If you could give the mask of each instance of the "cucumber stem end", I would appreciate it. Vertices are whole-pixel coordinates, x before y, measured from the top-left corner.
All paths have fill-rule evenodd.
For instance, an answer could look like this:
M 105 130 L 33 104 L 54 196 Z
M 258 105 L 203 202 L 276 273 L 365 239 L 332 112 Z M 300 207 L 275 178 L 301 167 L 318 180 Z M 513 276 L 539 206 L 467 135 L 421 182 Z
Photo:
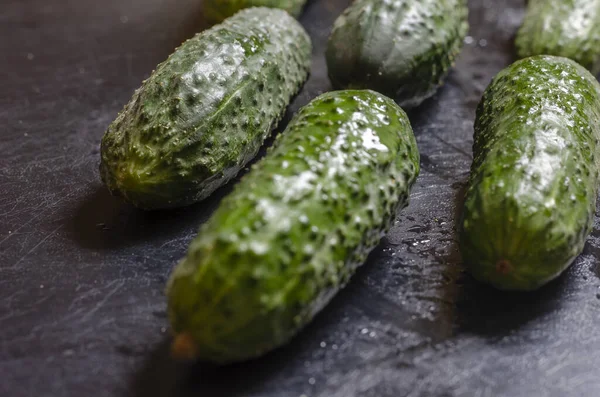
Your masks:
M 512 271 L 512 265 L 508 260 L 502 259 L 496 263 L 496 271 L 501 274 L 505 275 L 511 273 Z
M 189 361 L 194 360 L 197 356 L 197 346 L 191 334 L 185 332 L 176 335 L 173 342 L 171 346 L 171 354 L 173 358 L 178 360 L 185 361 Z

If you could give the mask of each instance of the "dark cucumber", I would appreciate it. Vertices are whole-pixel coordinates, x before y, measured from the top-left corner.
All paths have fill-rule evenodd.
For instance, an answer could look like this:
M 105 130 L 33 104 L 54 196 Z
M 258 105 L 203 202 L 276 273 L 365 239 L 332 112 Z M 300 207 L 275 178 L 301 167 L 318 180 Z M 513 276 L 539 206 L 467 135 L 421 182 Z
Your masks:
M 449 71 L 459 53 L 468 29 L 466 0 L 355 0 L 335 22 L 328 44 L 326 55 L 329 76 L 334 88 L 366 88 L 375 90 L 395 99 L 402 107 L 414 107 L 435 93 Z
M 169 312 L 175 336 L 174 355 L 219 363 L 235 362 L 258 356 L 284 344 L 314 317 L 344 285 L 389 228 L 398 210 L 407 204 L 409 191 L 419 171 L 419 153 L 409 121 L 402 109 L 390 99 L 371 90 L 330 92 L 323 94 L 301 109 L 264 158 L 254 166 L 202 227 L 190 247 L 186 258 L 181 261 L 172 274 L 168 289 Z
M 600 154 L 600 85 L 586 69 L 569 59 L 551 56 L 535 56 L 517 62 L 502 71 L 492 82 L 485 92 L 477 110 L 473 150 L 474 158 L 461 223 L 460 243 L 463 259 L 475 277 L 500 289 L 515 290 L 534 290 L 560 275 L 582 250 L 593 223 L 599 178 Z
M 199 34 L 181 45 L 166 61 L 161 64 L 134 94 L 132 98 L 108 129 L 102 141 L 100 173 L 105 184 L 111 192 L 144 209 L 184 206 L 203 199 L 232 178 L 256 155 L 261 145 L 279 121 L 292 97 L 298 92 L 308 75 L 311 59 L 311 43 L 307 34 L 297 21 L 284 11 L 270 8 L 252 8 L 241 11 L 221 24 Z
M 553 55 L 566 57 L 574 60 L 590 70 L 594 74 L 600 73 L 600 0 L 529 0 L 528 7 L 523 23 L 517 35 L 516 42 L 517 54 L 522 58 L 535 55 Z
M 306 1 L 307 0 L 204 0 L 204 16 L 207 21 L 211 23 L 219 23 L 228 17 L 233 15 L 241 9 L 253 7 L 266 7 L 283 9 L 295 17 L 299 16 Z

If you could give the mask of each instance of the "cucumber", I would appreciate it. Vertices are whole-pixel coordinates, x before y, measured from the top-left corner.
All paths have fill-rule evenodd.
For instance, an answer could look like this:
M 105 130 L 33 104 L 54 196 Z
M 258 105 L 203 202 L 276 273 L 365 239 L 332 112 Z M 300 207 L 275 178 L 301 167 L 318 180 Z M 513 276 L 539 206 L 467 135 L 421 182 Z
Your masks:
M 180 262 L 170 278 L 168 289 L 169 315 L 175 335 L 174 352 L 178 356 L 219 363 L 241 361 L 261 355 L 283 344 L 311 320 L 346 282 L 391 225 L 397 210 L 407 204 L 409 191 L 419 171 L 419 155 L 408 117 L 392 100 L 377 93 L 366 90 L 330 92 L 321 95 L 300 110 L 263 160 L 257 163 L 220 205 L 190 245 L 187 257 Z
M 295 17 L 299 16 L 306 1 L 307 0 L 204 0 L 204 16 L 207 21 L 211 23 L 219 23 L 228 17 L 233 15 L 241 9 L 253 7 L 266 7 L 282 9 L 286 11 Z
M 375 90 L 395 99 L 403 107 L 414 107 L 434 94 L 443 81 L 461 48 L 468 29 L 466 0 L 355 0 L 335 22 L 327 45 L 326 56 L 329 78 L 335 88 L 367 88 Z
M 199 34 L 182 44 L 166 61 L 161 64 L 134 94 L 132 98 L 108 129 L 102 140 L 100 172 L 103 182 L 113 194 L 122 196 L 137 207 L 151 209 L 183 206 L 202 200 L 231 179 L 257 154 L 258 150 L 282 116 L 288 104 L 307 78 L 311 60 L 311 43 L 307 34 L 297 21 L 284 11 L 270 8 L 252 8 L 241 11 L 221 24 Z
M 594 74 L 600 73 L 600 0 L 529 0 L 523 23 L 516 36 L 516 45 L 517 53 L 520 58 L 536 55 L 553 55 L 566 57 L 574 60 L 590 70 Z
M 534 56 L 514 63 L 497 75 L 486 90 L 478 107 L 476 116 L 473 151 L 474 156 L 461 220 L 460 244 L 463 260 L 476 278 L 500 289 L 511 290 L 531 290 L 536 289 L 558 276 L 582 250 L 593 223 L 600 169 L 600 86 L 596 80 L 585 68 L 566 58 L 550 56 Z

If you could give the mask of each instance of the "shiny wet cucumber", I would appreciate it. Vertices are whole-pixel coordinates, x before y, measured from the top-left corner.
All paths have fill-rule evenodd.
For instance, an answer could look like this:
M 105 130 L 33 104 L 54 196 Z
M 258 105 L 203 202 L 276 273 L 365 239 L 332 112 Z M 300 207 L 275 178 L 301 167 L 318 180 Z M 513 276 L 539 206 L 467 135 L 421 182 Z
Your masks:
M 473 150 L 474 157 L 461 222 L 460 243 L 463 259 L 474 276 L 501 289 L 514 290 L 530 290 L 538 288 L 558 276 L 582 250 L 593 223 L 600 169 L 600 85 L 586 69 L 569 59 L 551 56 L 535 56 L 517 62 L 502 71 L 487 88 L 477 109 Z
M 311 43 L 307 34 L 297 21 L 284 11 L 270 8 L 252 8 L 241 11 L 221 24 L 199 34 L 184 43 L 164 62 L 160 65 L 135 93 L 108 129 L 102 140 L 100 173 L 103 181 L 111 192 L 144 209 L 151 209 L 182 206 L 202 200 L 231 179 L 256 155 L 261 145 L 282 116 L 288 104 L 307 78 L 311 60 Z
M 407 116 L 392 100 L 371 90 L 331 92 L 321 95 L 299 111 L 265 157 L 254 166 L 202 227 L 190 246 L 186 258 L 181 261 L 171 276 L 168 289 L 169 315 L 175 335 L 174 354 L 219 363 L 241 361 L 261 355 L 285 343 L 314 317 L 346 283 L 391 225 L 397 211 L 407 204 L 409 191 L 419 171 L 419 153 Z
M 468 12 L 466 0 L 355 0 L 335 22 L 328 43 L 326 54 L 328 73 L 333 86 L 339 88 L 366 88 L 375 90 L 395 99 L 403 107 L 414 107 L 434 94 L 445 78 L 460 51 L 468 29 Z
M 566 57 L 574 60 L 590 70 L 594 74 L 600 73 L 600 0 L 529 0 L 528 7 L 523 23 L 517 34 L 516 41 L 517 52 L 520 58 L 536 55 L 553 55 Z

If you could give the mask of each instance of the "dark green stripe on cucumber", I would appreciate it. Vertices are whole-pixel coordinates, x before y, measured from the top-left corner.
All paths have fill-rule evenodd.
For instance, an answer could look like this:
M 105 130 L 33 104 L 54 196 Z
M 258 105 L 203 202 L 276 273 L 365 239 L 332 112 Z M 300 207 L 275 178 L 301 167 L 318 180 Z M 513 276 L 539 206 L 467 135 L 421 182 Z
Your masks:
M 462 216 L 460 242 L 463 259 L 475 277 L 500 289 L 515 290 L 533 290 L 558 276 L 582 250 L 593 223 L 599 175 L 600 149 L 600 85 L 586 69 L 569 59 L 551 56 L 536 56 L 516 62 L 498 74 L 486 90 L 477 110 L 473 150 L 474 157 Z
M 182 260 L 172 274 L 168 289 L 170 319 L 176 336 L 175 348 L 177 355 L 220 363 L 239 361 L 258 356 L 283 344 L 309 322 L 346 282 L 391 225 L 397 211 L 407 204 L 409 191 L 419 172 L 419 153 L 407 115 L 391 99 L 370 90 L 330 92 L 320 96 L 301 109 L 262 160 L 254 165 L 201 229 L 190 247 L 186 258 Z

